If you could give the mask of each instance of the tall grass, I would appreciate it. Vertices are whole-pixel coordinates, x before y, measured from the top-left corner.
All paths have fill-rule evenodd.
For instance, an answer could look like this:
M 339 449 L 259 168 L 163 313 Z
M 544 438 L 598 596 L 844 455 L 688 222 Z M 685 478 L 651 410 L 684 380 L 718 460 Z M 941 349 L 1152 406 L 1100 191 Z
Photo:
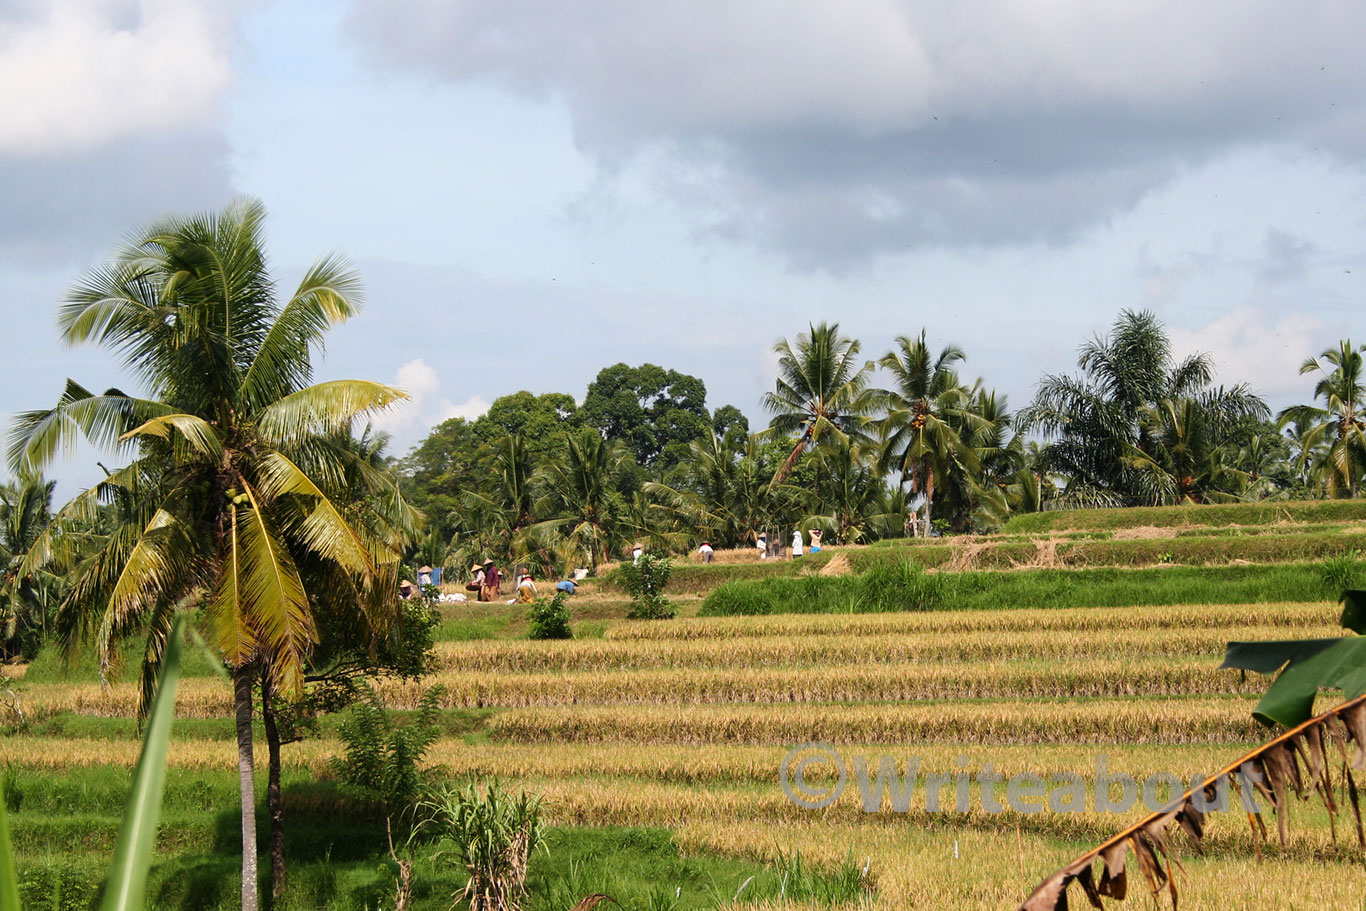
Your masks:
M 1366 500 L 1350 500 L 1261 502 L 1257 503 L 1194 505 L 1163 507 L 1134 507 L 1114 509 L 1060 510 L 1016 515 L 1007 522 L 1003 530 L 1008 533 L 1026 533 L 1068 529 L 1082 530 L 1150 526 L 1163 527 L 1189 525 L 1223 526 L 1236 525 L 1265 525 L 1277 523 L 1366 521 Z
M 955 610 L 996 610 L 1012 608 L 1063 608 L 1198 604 L 1243 604 L 1289 601 L 1309 602 L 1334 598 L 1341 592 L 1326 580 L 1320 563 L 1295 563 L 1261 566 L 1181 567 L 1137 569 L 1101 568 L 1074 570 L 1023 570 L 1016 572 L 975 572 L 927 574 L 909 567 L 904 561 L 892 568 L 906 581 L 899 589 L 892 574 L 875 569 L 862 576 L 824 577 L 731 582 L 721 586 L 705 599 L 698 616 L 751 615 L 789 613 L 831 613 L 850 608 L 857 612 L 924 610 L 939 608 Z

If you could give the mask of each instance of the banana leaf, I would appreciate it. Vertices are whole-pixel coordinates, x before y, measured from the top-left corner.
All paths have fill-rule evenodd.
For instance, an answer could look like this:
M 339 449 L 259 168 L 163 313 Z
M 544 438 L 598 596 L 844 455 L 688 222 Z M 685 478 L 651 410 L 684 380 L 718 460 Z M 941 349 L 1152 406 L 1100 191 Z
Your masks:
M 142 747 L 101 905 L 101 911 L 143 911 L 147 874 L 152 863 L 166 772 L 166 760 L 180 670 L 181 648 L 185 622 L 183 614 L 178 616 L 169 636 L 159 677 L 159 685 L 144 734 Z M 5 802 L 0 787 L 0 909 L 20 911 L 17 875 L 9 836 Z
M 166 775 L 166 760 L 174 712 L 176 692 L 180 675 L 181 646 L 185 623 L 184 614 L 179 614 L 169 636 L 159 677 L 159 683 L 144 735 L 143 742 L 110 873 L 107 879 L 101 911 L 143 911 L 147 876 L 152 862 Z
M 1366 636 L 1349 635 L 1337 638 L 1251 642 L 1229 642 L 1221 668 L 1248 670 L 1268 675 L 1281 671 L 1254 710 L 1254 717 L 1264 724 L 1292 727 L 1312 717 L 1315 697 L 1322 687 L 1343 690 L 1345 699 L 1349 700 L 1366 693 Z M 1340 620 L 1342 627 L 1359 634 L 1366 630 L 1366 591 L 1346 591 L 1343 596 L 1344 607 Z

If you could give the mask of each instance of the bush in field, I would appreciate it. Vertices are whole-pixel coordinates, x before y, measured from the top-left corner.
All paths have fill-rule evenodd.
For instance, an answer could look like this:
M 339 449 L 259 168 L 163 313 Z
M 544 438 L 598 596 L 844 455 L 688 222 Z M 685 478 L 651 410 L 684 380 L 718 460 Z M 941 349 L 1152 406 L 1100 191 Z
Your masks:
M 339 780 L 348 788 L 364 798 L 379 804 L 387 815 L 400 813 L 415 803 L 424 783 L 418 764 L 439 734 L 437 719 L 444 688 L 439 684 L 430 688 L 423 696 L 413 721 L 406 724 L 399 723 L 369 683 L 361 682 L 359 686 L 362 698 L 351 707 L 348 717 L 342 721 L 339 731 L 343 744 L 344 755 L 333 760 L 333 768 Z
M 423 817 L 421 830 L 438 838 L 448 846 L 468 874 L 467 884 L 455 900 L 468 899 L 470 911 L 518 911 L 524 894 L 528 860 L 541 841 L 542 831 L 540 798 L 522 791 L 514 795 L 491 783 L 482 794 L 473 784 L 459 790 L 446 786 L 432 792 L 418 805 Z
M 574 636 L 570 625 L 570 615 L 567 605 L 567 595 L 563 592 L 557 592 L 549 602 L 535 602 L 529 612 L 530 628 L 529 637 L 536 640 L 559 639 L 569 639 Z
M 1327 558 L 1320 564 L 1319 571 L 1327 596 L 1338 598 L 1344 591 L 1357 588 L 1360 580 L 1360 560 L 1361 552 L 1357 550 L 1350 553 Z
M 941 602 L 942 586 L 938 578 L 927 573 L 919 565 L 909 560 L 902 560 L 895 563 L 876 564 L 864 575 L 855 577 L 858 596 L 874 611 L 900 610 L 905 611 L 931 610 L 937 608 Z
M 420 702 L 414 720 L 407 724 L 399 724 L 369 683 L 362 680 L 358 685 L 362 698 L 351 707 L 349 717 L 340 724 L 340 734 L 344 744 L 344 756 L 333 760 L 334 771 L 347 789 L 379 805 L 384 811 L 390 854 L 398 868 L 396 910 L 407 911 L 412 895 L 412 861 L 410 857 L 400 858 L 394 848 L 391 829 L 393 817 L 412 812 L 425 782 L 417 765 L 440 734 L 437 719 L 444 687 L 439 684 L 428 689 Z
M 631 596 L 632 604 L 628 617 L 632 619 L 667 619 L 676 616 L 671 602 L 663 595 L 672 571 L 672 559 L 647 552 L 641 555 L 638 561 L 624 563 L 614 572 L 620 583 Z

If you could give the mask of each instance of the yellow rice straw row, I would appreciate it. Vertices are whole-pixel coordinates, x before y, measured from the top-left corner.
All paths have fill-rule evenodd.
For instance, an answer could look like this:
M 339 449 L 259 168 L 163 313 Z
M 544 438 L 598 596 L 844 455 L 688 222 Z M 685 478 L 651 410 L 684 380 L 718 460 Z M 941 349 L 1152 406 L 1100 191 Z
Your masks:
M 985 630 L 1006 631 L 1235 628 L 1245 625 L 1283 626 L 1294 632 L 1297 628 L 1318 628 L 1335 623 L 1341 608 L 1334 602 L 1283 602 L 1241 605 L 1183 605 L 1143 607 L 993 610 L 989 611 L 935 611 L 919 613 L 781 615 L 742 617 L 686 618 L 663 623 L 656 621 L 628 621 L 614 624 L 605 631 L 608 640 L 730 639 L 756 636 L 877 635 L 922 632 L 953 633 Z
M 1229 639 L 1261 640 L 1341 635 L 1341 627 L 1326 625 L 1290 630 L 1282 626 L 1244 626 L 1207 629 L 1107 629 L 1077 632 L 1048 630 L 1023 631 L 1005 635 L 990 629 L 947 634 L 934 632 L 880 635 L 755 636 L 732 639 L 652 640 L 473 641 L 439 643 L 437 653 L 441 668 L 446 671 L 516 673 L 550 671 L 652 668 L 730 668 L 758 666 L 844 664 L 895 664 L 920 661 L 991 661 L 1021 659 L 1074 659 L 1173 656 L 1221 657 Z
M 1255 741 L 1263 731 L 1249 716 L 1255 699 L 1202 696 L 1178 698 L 1101 699 L 1076 702 L 1014 701 L 839 705 L 733 705 L 572 707 L 510 709 L 489 719 L 495 739 L 523 742 L 616 742 L 700 744 L 715 743 L 794 744 L 816 741 L 837 744 L 878 743 L 1181 743 Z
M 509 779 L 523 777 L 558 779 L 596 777 L 681 783 L 772 784 L 790 747 L 724 744 L 684 746 L 668 744 L 566 743 L 549 750 L 542 744 L 504 743 L 468 743 L 460 738 L 442 738 L 432 745 L 424 764 L 452 777 Z M 1093 779 L 1100 756 L 1108 772 L 1130 774 L 1140 780 L 1160 770 L 1186 777 L 1215 768 L 1244 746 L 1240 744 L 1127 745 L 1047 744 L 962 745 L 925 743 L 912 745 L 858 745 L 839 748 L 839 756 L 851 776 L 858 756 L 874 767 L 883 754 L 902 762 L 911 755 L 919 759 L 922 772 L 943 772 L 990 762 L 1007 777 L 1023 771 L 1048 775 L 1065 770 Z M 64 738 L 58 742 L 47 736 L 13 735 L 0 744 L 0 762 L 31 769 L 60 770 L 99 766 L 133 767 L 141 744 L 135 739 Z M 174 768 L 235 770 L 237 749 L 231 739 L 172 740 L 167 763 Z M 326 775 L 331 759 L 342 754 L 341 741 L 321 737 L 286 745 L 281 753 L 286 768 L 306 769 Z M 836 773 L 833 765 L 812 765 L 805 774 L 812 780 L 827 780 Z M 264 743 L 257 743 L 258 761 L 265 762 Z
M 388 703 L 402 708 L 415 707 L 430 684 L 439 682 L 446 687 L 445 705 L 453 707 L 512 707 L 603 704 L 855 702 L 971 698 L 1006 698 L 1257 693 L 1265 691 L 1266 679 L 1219 668 L 1213 658 L 1089 660 L 1066 659 L 1050 662 L 991 662 L 880 664 L 874 663 L 796 667 L 693 668 L 525 673 L 447 672 L 411 684 L 387 683 L 381 689 Z

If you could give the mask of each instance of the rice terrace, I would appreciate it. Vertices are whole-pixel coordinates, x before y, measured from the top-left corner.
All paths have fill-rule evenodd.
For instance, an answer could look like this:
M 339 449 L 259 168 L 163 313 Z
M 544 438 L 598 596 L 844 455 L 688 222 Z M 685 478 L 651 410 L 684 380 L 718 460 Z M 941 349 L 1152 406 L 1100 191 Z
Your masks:
M 339 254 L 324 255 L 286 284 L 268 267 L 265 205 L 243 195 L 220 209 L 151 220 L 71 283 L 55 310 L 59 342 L 95 354 L 63 385 L 31 389 L 7 426 L 0 526 L 0 911 L 382 909 L 389 911 L 800 911 L 1161 907 L 1231 911 L 1366 908 L 1366 440 L 1364 347 L 1346 338 L 1297 353 L 1296 400 L 1266 399 L 1248 383 L 1221 383 L 1214 354 L 1189 348 L 1153 309 L 1122 308 L 1037 379 L 1023 403 L 966 374 L 967 350 L 895 315 L 895 339 L 867 348 L 836 321 L 798 320 L 767 344 L 757 413 L 711 401 L 702 378 L 650 362 L 602 366 L 584 388 L 510 392 L 466 410 L 438 397 L 423 369 L 400 370 L 398 383 L 339 377 L 364 358 L 322 360 L 323 345 L 363 319 L 362 274 Z M 519 313 L 512 328 L 468 320 L 468 348 L 502 344 L 536 322 Z M 517 389 L 537 357 L 521 345 L 496 376 Z M 590 344 L 543 346 L 564 359 L 611 350 L 606 327 Z M 405 344 L 448 344 L 425 324 L 405 327 Z

